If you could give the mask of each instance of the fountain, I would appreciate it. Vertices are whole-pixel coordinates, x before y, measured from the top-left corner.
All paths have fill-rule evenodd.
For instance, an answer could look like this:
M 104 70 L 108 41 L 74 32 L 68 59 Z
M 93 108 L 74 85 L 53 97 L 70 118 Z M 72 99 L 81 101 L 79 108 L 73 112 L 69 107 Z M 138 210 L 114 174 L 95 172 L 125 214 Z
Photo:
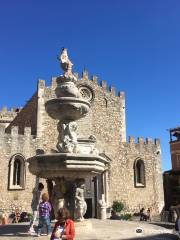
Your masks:
M 79 221 L 83 221 L 87 206 L 84 197 L 85 177 L 90 176 L 96 176 L 101 173 L 107 168 L 108 160 L 102 156 L 100 156 L 95 146 L 96 141 L 94 136 L 91 136 L 87 139 L 78 139 L 77 134 L 77 125 L 76 120 L 82 118 L 88 114 L 90 107 L 90 103 L 86 100 L 82 98 L 76 85 L 78 80 L 71 70 L 73 65 L 67 55 L 67 49 L 63 48 L 61 53 L 58 59 L 64 74 L 57 78 L 57 86 L 55 90 L 56 98 L 48 100 L 45 104 L 46 111 L 51 118 L 59 120 L 57 127 L 59 133 L 57 145 L 57 153 L 45 153 L 36 155 L 29 159 L 29 169 L 31 173 L 39 177 L 53 180 L 55 183 L 52 190 L 52 201 L 55 212 L 55 214 L 60 207 L 66 206 L 70 211 L 72 218 Z

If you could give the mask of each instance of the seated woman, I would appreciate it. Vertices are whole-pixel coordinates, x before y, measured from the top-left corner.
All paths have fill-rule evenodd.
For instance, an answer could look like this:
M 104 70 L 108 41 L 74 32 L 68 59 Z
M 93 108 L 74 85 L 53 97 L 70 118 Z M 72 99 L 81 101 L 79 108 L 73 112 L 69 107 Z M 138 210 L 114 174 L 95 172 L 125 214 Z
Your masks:
M 141 208 L 140 213 L 140 221 L 147 221 L 147 216 L 144 212 L 144 208 Z
M 74 240 L 75 238 L 75 229 L 73 220 L 70 219 L 69 211 L 65 208 L 60 208 L 58 212 L 58 216 L 57 219 L 58 220 L 55 225 L 53 230 L 52 233 L 50 240 L 56 240 L 61 239 Z
M 21 213 L 20 212 L 18 207 L 16 207 L 14 212 L 15 216 L 14 222 L 17 223 L 19 222 Z
M 113 210 L 112 209 L 110 219 L 113 220 L 121 220 L 121 217 L 117 215 L 117 213 Z

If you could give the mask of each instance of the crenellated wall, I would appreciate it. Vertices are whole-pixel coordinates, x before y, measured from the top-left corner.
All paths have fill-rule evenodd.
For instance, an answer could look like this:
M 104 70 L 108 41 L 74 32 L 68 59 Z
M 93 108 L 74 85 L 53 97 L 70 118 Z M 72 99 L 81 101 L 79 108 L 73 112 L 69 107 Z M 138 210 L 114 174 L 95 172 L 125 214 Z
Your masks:
M 21 110 L 21 108 L 11 108 L 9 112 L 6 106 L 4 106 L 0 111 L 0 126 L 4 126 L 6 127 L 11 123 Z
M 26 161 L 27 158 L 36 154 L 36 141 L 35 137 L 31 133 L 31 128 L 27 127 L 24 130 L 24 135 L 18 134 L 18 127 L 12 127 L 11 132 L 6 134 L 4 126 L 0 126 L 0 183 L 0 189 L 1 193 L 0 204 L 0 209 L 4 209 L 11 212 L 13 206 L 21 206 L 25 210 L 30 211 L 31 207 L 32 194 L 32 190 L 35 185 L 35 177 L 29 173 L 28 168 L 28 164 Z M 20 155 L 24 158 L 25 162 L 25 176 L 26 174 L 25 188 L 21 190 L 9 190 L 8 185 L 9 187 L 9 169 L 11 158 L 16 155 Z
M 164 203 L 162 181 L 161 156 L 160 142 L 158 138 L 153 141 L 149 137 L 144 141 L 140 136 L 135 144 L 133 137 L 129 137 L 128 143 L 124 143 L 115 149 L 113 153 L 113 160 L 111 165 L 110 176 L 111 182 L 110 180 L 111 190 L 110 201 L 117 200 L 122 200 L 125 204 L 128 209 L 132 212 L 137 212 L 140 208 L 144 207 L 146 209 L 150 206 L 154 215 L 160 212 L 162 208 Z M 145 170 L 145 186 L 139 187 L 135 187 L 135 178 L 134 171 L 135 161 L 140 160 L 140 159 L 144 162 Z
M 91 135 L 96 136 L 97 142 L 97 147 L 100 153 L 104 153 L 112 160 L 110 173 L 109 204 L 110 204 L 115 200 L 121 200 L 125 202 L 127 207 L 128 208 L 134 211 L 142 207 L 152 207 L 154 213 L 158 213 L 161 209 L 163 204 L 162 179 L 161 170 L 161 158 L 160 143 L 158 139 L 153 140 L 148 138 L 144 141 L 140 136 L 135 144 L 133 136 L 126 142 L 125 104 L 125 96 L 124 92 L 120 92 L 117 96 L 114 88 L 107 89 L 107 85 L 105 81 L 103 81 L 99 84 L 95 75 L 90 80 L 88 77 L 88 72 L 84 71 L 81 78 L 77 81 L 78 88 L 85 87 L 92 93 L 91 108 L 87 116 L 84 118 L 77 121 L 78 125 L 78 138 L 85 137 L 87 138 Z M 56 146 L 58 134 L 56 126 L 57 126 L 57 121 L 49 117 L 45 111 L 44 105 L 46 101 L 54 97 L 55 97 L 54 89 L 56 88 L 56 78 L 54 77 L 51 82 L 51 86 L 45 87 L 45 81 L 40 80 L 38 84 L 38 99 L 39 103 L 38 107 L 39 111 L 39 121 L 37 132 L 39 132 L 39 148 L 42 148 L 46 152 L 50 152 L 56 150 Z M 142 188 L 135 188 L 134 183 L 134 161 L 141 158 L 144 161 L 146 173 L 146 187 Z M 85 98 L 88 94 L 85 90 L 83 93 Z
M 91 135 L 95 136 L 97 140 L 97 147 L 100 153 L 106 154 L 111 161 L 108 185 L 109 183 L 109 207 L 114 200 L 119 200 L 124 202 L 127 208 L 133 211 L 137 211 L 141 207 L 151 207 L 156 215 L 161 209 L 163 201 L 161 166 L 161 156 L 160 141 L 157 139 L 153 140 L 148 138 L 144 141 L 140 136 L 135 143 L 134 137 L 129 137 L 128 143 L 126 140 L 125 98 L 125 93 L 121 91 L 117 95 L 115 88 L 111 86 L 108 89 L 107 84 L 104 80 L 99 83 L 94 75 L 90 80 L 87 71 L 83 71 L 82 75 L 78 79 L 77 84 L 81 95 L 91 102 L 91 108 L 86 117 L 77 121 L 78 125 L 78 138 L 87 138 Z M 0 125 L 0 159 L 1 163 L 0 174 L 0 188 L 2 192 L 2 200 L 0 200 L 0 210 L 5 204 L 9 206 L 12 204 L 22 204 L 25 210 L 30 209 L 30 203 L 32 199 L 32 190 L 35 185 L 35 177 L 30 174 L 28 170 L 27 161 L 26 164 L 26 182 L 24 190 L 8 190 L 8 176 L 9 162 L 14 154 L 21 154 L 26 159 L 35 155 L 37 149 L 42 149 L 45 153 L 57 151 L 56 147 L 58 135 L 57 126 L 58 121 L 49 117 L 45 110 L 45 104 L 48 99 L 55 98 L 56 77 L 52 77 L 50 86 L 46 86 L 44 80 L 39 80 L 37 86 L 37 91 L 17 115 L 13 113 L 15 117 L 5 131 L 4 125 Z M 134 184 L 134 163 L 137 159 L 141 159 L 144 163 L 145 169 L 145 187 L 137 188 Z M 31 129 L 27 127 L 31 125 Z
M 80 77 L 77 83 L 78 87 L 84 86 L 90 89 L 92 92 L 93 97 L 90 111 L 86 117 L 77 121 L 78 123 L 78 133 L 79 137 L 88 137 L 91 135 L 95 135 L 99 134 L 101 138 L 110 139 L 115 136 L 117 141 L 125 142 L 126 140 L 125 108 L 125 97 L 124 92 L 121 92 L 117 95 L 115 95 L 115 89 L 111 86 L 109 91 L 106 87 L 106 82 L 104 81 L 100 84 L 98 84 L 96 75 L 91 78 L 93 79 L 88 79 L 88 75 L 87 71 L 84 71 L 81 79 Z M 44 104 L 48 100 L 55 97 L 55 93 L 54 91 L 57 85 L 56 81 L 56 77 L 53 77 L 50 86 L 46 86 L 44 80 L 39 80 L 37 93 L 38 97 L 37 118 L 37 136 L 39 140 L 39 147 L 44 149 L 47 152 L 51 151 L 51 150 L 56 148 L 56 144 L 58 135 L 57 128 L 57 121 L 49 117 L 46 112 Z M 48 138 L 46 137 L 48 134 Z
M 35 93 L 27 102 L 25 106 L 21 109 L 20 114 L 17 114 L 17 115 L 9 125 L 7 126 L 6 131 L 7 133 L 10 132 L 12 127 L 14 126 L 18 126 L 19 128 L 19 134 L 23 134 L 24 128 L 27 127 L 31 127 L 32 134 L 34 135 L 36 134 L 37 124 L 37 93 Z

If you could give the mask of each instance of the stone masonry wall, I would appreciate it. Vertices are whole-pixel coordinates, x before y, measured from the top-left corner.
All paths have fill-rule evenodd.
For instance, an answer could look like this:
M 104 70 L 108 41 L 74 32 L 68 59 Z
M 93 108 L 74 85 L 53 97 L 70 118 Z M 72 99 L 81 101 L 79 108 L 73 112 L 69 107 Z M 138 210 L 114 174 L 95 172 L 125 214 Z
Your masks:
M 154 214 L 159 213 L 163 206 L 163 198 L 162 177 L 159 159 L 159 143 L 154 143 L 148 139 L 145 143 L 140 137 L 137 143 L 132 142 L 124 143 L 117 149 L 112 162 L 110 170 L 110 200 L 111 204 L 114 200 L 119 200 L 125 203 L 126 208 L 133 212 L 138 212 L 143 206 L 146 210 L 150 206 Z M 139 159 L 143 160 L 145 167 L 145 187 L 135 187 L 134 170 L 134 162 Z M 158 172 L 160 169 L 160 175 Z
M 20 111 L 22 109 L 18 109 L 16 108 L 17 109 L 12 108 L 10 109 L 12 110 L 8 111 L 7 107 L 3 107 L 0 112 L 0 126 L 4 126 L 7 127 L 14 119 Z
M 119 113 L 122 108 L 124 112 L 124 103 L 121 99 L 125 97 L 123 93 L 119 93 L 119 97 L 115 95 L 115 90 L 112 86 L 109 91 L 106 89 L 105 82 L 99 86 L 97 82 L 97 78 L 95 76 L 91 81 L 85 76 L 79 80 L 77 84 L 90 87 L 94 93 L 94 98 L 92 102 L 90 111 L 86 117 L 77 121 L 78 123 L 78 138 L 84 137 L 88 138 L 90 135 L 94 135 L 99 138 L 105 139 L 111 142 L 112 138 L 119 143 L 120 139 L 122 139 L 121 135 L 124 134 L 125 123 L 121 119 L 122 116 Z M 39 87 L 38 93 L 39 92 L 38 100 L 39 102 L 38 107 L 41 112 L 41 125 L 37 128 L 37 132 L 40 132 L 39 141 L 39 147 L 43 149 L 45 152 L 49 152 L 52 150 L 56 150 L 57 136 L 58 138 L 57 123 L 58 121 L 51 118 L 46 113 L 44 105 L 46 101 L 54 97 L 55 97 L 54 89 L 56 88 L 56 78 L 52 78 L 51 86 L 47 87 L 45 85 L 45 80 L 40 80 L 38 85 Z
M 35 93 L 32 97 L 21 110 L 20 114 L 18 114 L 15 118 L 9 125 L 6 130 L 7 133 L 9 133 L 12 126 L 18 126 L 19 128 L 19 134 L 23 134 L 24 128 L 27 127 L 31 127 L 32 134 L 34 135 L 36 134 L 37 124 L 37 93 Z
M 154 213 L 158 213 L 162 207 L 163 201 L 161 166 L 161 158 L 158 153 L 160 147 L 159 143 L 154 143 L 150 140 L 144 143 L 140 137 L 137 144 L 133 142 L 132 137 L 129 143 L 122 141 L 122 136 L 125 131 L 125 123 L 121 120 L 126 118 L 121 114 L 125 115 L 124 94 L 122 91 L 117 97 L 113 86 L 107 91 L 105 81 L 100 86 L 97 82 L 97 78 L 93 76 L 92 80 L 88 80 L 88 76 L 86 73 L 78 82 L 78 86 L 86 86 L 93 90 L 94 98 L 92 102 L 90 111 L 86 117 L 77 121 L 78 123 L 78 136 L 87 138 L 91 135 L 96 136 L 97 142 L 97 147 L 100 153 L 105 153 L 111 160 L 109 188 L 109 202 L 111 205 L 114 200 L 119 200 L 123 201 L 128 209 L 135 211 L 142 207 L 152 207 Z M 44 109 L 41 127 L 42 133 L 41 138 L 42 136 L 41 148 L 46 152 L 51 152 L 56 150 L 56 146 L 58 134 L 57 129 L 57 121 L 50 118 L 47 114 Z M 138 159 L 142 159 L 145 165 L 146 181 L 146 186 L 143 188 L 136 188 L 134 185 L 134 162 Z M 45 82 L 41 82 L 41 89 L 44 88 L 43 93 L 44 103 L 49 99 L 54 97 L 54 90 L 56 86 L 56 78 L 52 78 L 51 86 L 47 87 L 45 86 Z
M 108 91 L 105 80 L 99 85 L 95 76 L 89 81 L 87 72 L 84 72 L 82 77 L 78 82 L 78 87 L 86 87 L 92 91 L 93 98 L 90 111 L 85 118 L 78 120 L 78 138 L 87 138 L 91 135 L 95 136 L 97 140 L 97 147 L 100 153 L 106 154 L 111 160 L 109 172 L 109 204 L 111 205 L 114 200 L 118 200 L 123 201 L 128 209 L 134 211 L 142 207 L 152 207 L 155 214 L 159 212 L 163 201 L 161 167 L 160 145 L 157 140 L 154 144 L 150 139 L 144 143 L 140 137 L 138 143 L 134 143 L 133 137 L 126 143 L 125 103 L 125 97 L 124 92 L 120 92 L 117 96 L 112 86 Z M 8 181 L 8 165 L 12 156 L 17 153 L 21 153 L 26 159 L 35 155 L 37 149 L 42 149 L 45 153 L 57 151 L 56 147 L 58 135 L 57 126 L 57 121 L 49 117 L 45 110 L 45 104 L 47 100 L 55 97 L 54 91 L 56 87 L 56 78 L 52 78 L 51 85 L 47 87 L 44 80 L 39 80 L 37 91 L 17 116 L 7 129 L 9 133 L 4 133 L 4 130 L 0 129 L 0 157 L 1 165 L 0 172 L 1 180 L 2 199 L 0 202 L 0 209 L 7 203 L 10 207 L 10 203 L 22 203 L 24 208 L 29 209 L 32 198 L 32 190 L 35 184 L 35 177 L 29 173 L 26 162 L 26 181 L 25 190 L 7 191 Z M 134 161 L 138 159 L 142 159 L 145 165 L 146 185 L 144 188 L 136 188 L 134 185 Z M 23 127 L 28 125 L 32 126 L 32 133 L 38 134 L 35 137 L 31 136 L 28 129 Z M 19 125 L 19 130 L 13 127 L 15 125 Z M 18 134 L 23 132 L 24 135 Z
M 22 210 L 26 211 L 30 211 L 31 209 L 32 191 L 35 186 L 35 176 L 29 173 L 28 168 L 28 163 L 25 161 L 26 177 L 25 189 L 21 190 L 8 190 L 8 185 L 9 165 L 11 158 L 16 154 L 20 154 L 26 159 L 36 154 L 36 144 L 34 136 L 31 135 L 31 128 L 24 128 L 24 135 L 18 135 L 18 127 L 12 127 L 10 134 L 5 133 L 5 130 L 2 126 L 0 129 L 0 166 L 1 164 L 0 171 L 0 188 L 1 194 L 0 205 L 0 209 L 11 212 L 11 206 L 18 206 L 22 207 Z

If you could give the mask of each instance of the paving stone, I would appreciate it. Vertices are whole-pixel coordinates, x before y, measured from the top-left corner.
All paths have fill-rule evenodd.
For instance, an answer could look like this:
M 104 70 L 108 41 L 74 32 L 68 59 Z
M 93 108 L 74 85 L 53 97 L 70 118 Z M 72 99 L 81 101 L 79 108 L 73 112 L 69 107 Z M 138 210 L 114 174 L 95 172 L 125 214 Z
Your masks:
M 90 219 L 92 220 L 87 220 L 88 226 L 91 224 L 93 228 L 87 227 L 89 228 L 84 227 L 84 229 L 76 224 L 76 240 L 122 240 L 171 240 L 175 240 L 179 239 L 177 235 L 173 234 L 173 230 L 171 230 L 155 225 L 147 223 L 133 222 L 128 221 L 112 220 L 104 220 Z M 27 224 L 13 224 L 9 225 L 0 226 L 0 240 L 10 240 L 8 239 L 16 240 L 20 240 L 24 239 L 29 240 L 33 240 L 38 239 L 43 240 L 47 240 L 50 238 L 46 236 L 39 236 L 41 237 L 34 236 L 30 236 L 27 234 L 28 228 Z M 136 228 L 140 228 L 144 231 L 141 233 L 136 233 Z

